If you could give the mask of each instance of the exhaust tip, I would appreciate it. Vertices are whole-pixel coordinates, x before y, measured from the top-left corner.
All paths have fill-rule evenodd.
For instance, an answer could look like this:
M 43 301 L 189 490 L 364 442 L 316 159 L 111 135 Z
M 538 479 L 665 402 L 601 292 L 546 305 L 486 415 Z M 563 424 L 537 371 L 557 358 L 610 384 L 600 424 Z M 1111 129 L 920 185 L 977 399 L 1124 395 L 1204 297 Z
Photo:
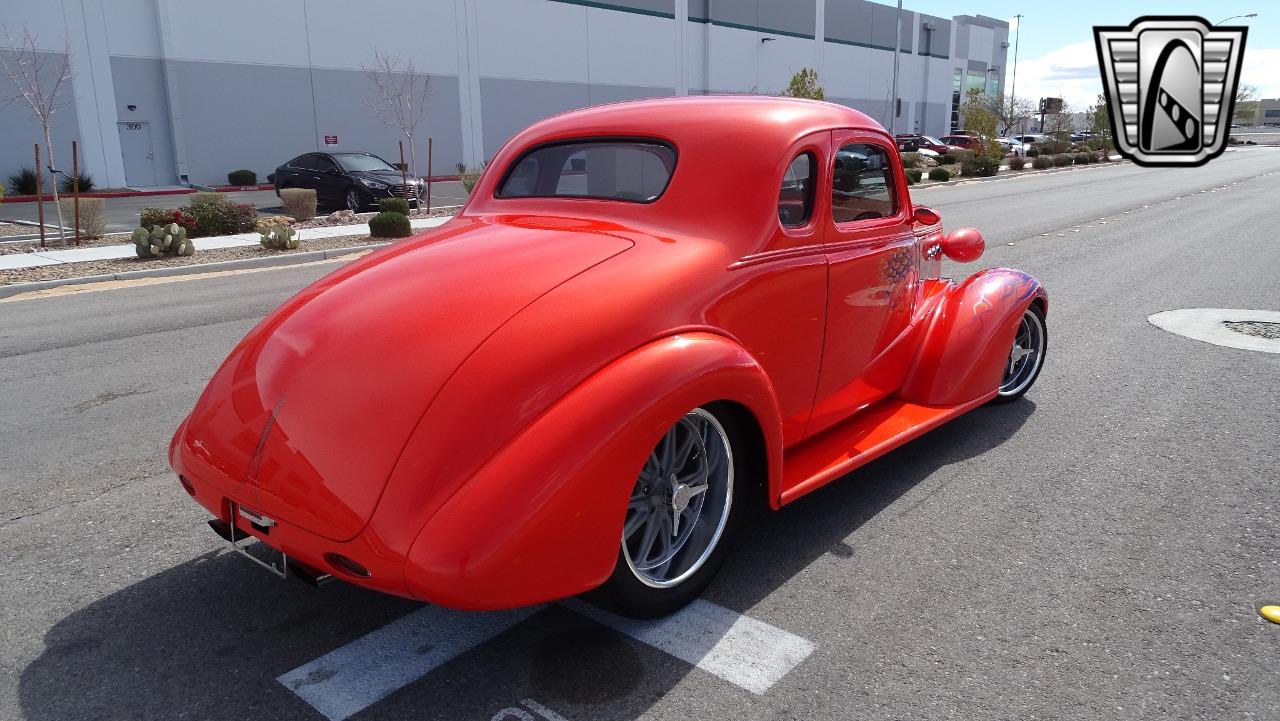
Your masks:
M 354 560 L 340 554 L 330 552 L 325 554 L 325 559 L 329 564 L 333 568 L 340 573 L 359 578 L 368 578 L 372 575 L 366 568 Z

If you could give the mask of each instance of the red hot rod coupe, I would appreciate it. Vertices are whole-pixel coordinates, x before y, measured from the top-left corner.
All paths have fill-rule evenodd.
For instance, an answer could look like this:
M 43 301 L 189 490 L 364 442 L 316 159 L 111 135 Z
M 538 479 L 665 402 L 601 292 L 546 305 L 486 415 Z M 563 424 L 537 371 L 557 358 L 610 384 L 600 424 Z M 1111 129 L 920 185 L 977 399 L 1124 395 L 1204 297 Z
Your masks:
M 254 537 L 283 557 L 275 571 L 314 580 L 331 576 L 378 590 L 457 608 L 496 609 L 537 603 L 593 590 L 622 612 L 644 617 L 669 613 L 692 599 L 713 577 L 750 505 L 780 507 L 975 406 L 1019 399 L 1036 379 L 1045 357 L 1047 295 L 1037 280 L 1015 269 L 984 270 L 959 283 L 940 277 L 941 255 L 970 262 L 983 252 L 982 236 L 970 228 L 943 234 L 938 213 L 911 203 L 894 139 L 869 117 L 846 107 L 813 101 L 756 97 L 694 97 L 620 103 L 570 112 L 539 122 L 516 136 L 494 157 L 459 215 L 441 227 L 367 256 L 315 282 L 266 317 L 230 353 L 172 439 L 169 458 L 185 490 L 214 515 L 209 524 L 236 547 Z

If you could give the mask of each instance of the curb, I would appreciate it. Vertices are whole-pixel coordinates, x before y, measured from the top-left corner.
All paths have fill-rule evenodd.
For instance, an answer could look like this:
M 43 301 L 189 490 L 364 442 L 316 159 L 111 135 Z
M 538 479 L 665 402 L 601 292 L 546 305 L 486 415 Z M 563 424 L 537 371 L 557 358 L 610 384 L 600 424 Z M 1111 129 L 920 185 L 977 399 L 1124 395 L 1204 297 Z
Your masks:
M 197 192 L 194 188 L 162 190 L 148 191 L 129 191 L 109 193 L 81 193 L 80 198 L 101 198 L 105 199 L 116 198 L 189 194 Z M 36 196 L 23 196 L 19 197 L 6 197 L 0 198 L 0 203 L 7 204 L 12 203 L 37 202 Z M 53 195 L 45 195 L 42 199 L 47 202 L 53 201 Z M 68 193 L 67 195 L 60 195 L 60 199 L 69 200 L 73 197 Z
M 387 243 L 304 252 L 292 255 L 282 255 L 263 258 L 252 258 L 142 270 L 13 284 L 0 286 L 0 298 L 63 286 L 154 277 L 165 277 L 200 274 L 220 271 L 252 268 L 275 267 L 298 265 L 386 247 Z
M 1094 167 L 1112 167 L 1119 166 L 1125 163 L 1125 159 L 1114 159 L 1104 162 L 1100 161 L 1095 163 L 1084 165 L 1076 165 L 1035 170 L 1009 171 L 1007 170 L 992 176 L 980 177 L 958 176 L 951 180 L 945 181 L 933 181 L 911 185 L 910 187 L 917 190 L 934 187 L 952 186 L 963 183 L 982 182 L 1006 180 L 1016 177 L 1023 177 L 1044 174 L 1051 174 L 1084 170 Z

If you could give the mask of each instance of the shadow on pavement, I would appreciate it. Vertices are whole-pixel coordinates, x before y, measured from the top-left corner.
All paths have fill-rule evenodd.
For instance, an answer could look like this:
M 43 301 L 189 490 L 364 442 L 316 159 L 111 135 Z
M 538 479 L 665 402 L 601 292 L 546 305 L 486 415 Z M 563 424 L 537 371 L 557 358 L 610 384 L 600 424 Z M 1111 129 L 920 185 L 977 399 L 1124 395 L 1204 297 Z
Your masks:
M 274 578 L 233 555 L 218 552 L 193 559 L 97 601 L 63 619 L 45 635 L 46 651 L 22 672 L 18 694 L 25 718 L 34 721 L 77 719 L 268 718 L 320 718 L 319 714 L 274 679 L 417 608 L 419 604 L 337 583 L 318 589 Z M 495 712 L 531 696 L 571 719 L 630 719 L 643 712 L 692 671 L 692 667 L 557 605 L 548 608 L 356 714 L 355 719 L 490 719 Z M 891 509 L 908 511 L 899 499 L 940 468 L 989 451 L 1016 432 L 1036 409 L 1032 401 L 977 409 L 776 513 L 763 515 L 734 553 L 709 593 L 714 600 L 737 610 L 749 609 L 826 553 L 847 557 L 855 552 L 843 540 L 872 518 Z

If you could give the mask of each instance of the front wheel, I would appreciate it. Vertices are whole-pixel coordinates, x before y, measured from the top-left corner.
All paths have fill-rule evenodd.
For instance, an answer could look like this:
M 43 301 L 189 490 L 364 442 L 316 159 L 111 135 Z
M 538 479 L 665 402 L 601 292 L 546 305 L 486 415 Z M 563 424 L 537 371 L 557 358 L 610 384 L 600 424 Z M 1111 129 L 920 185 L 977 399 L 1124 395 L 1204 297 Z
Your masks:
M 1047 348 L 1048 336 L 1044 313 L 1037 304 L 1033 303 L 1024 312 L 1019 324 L 996 397 L 992 399 L 992 403 L 1008 403 L 1021 398 L 1034 384 L 1042 368 Z
M 359 212 L 362 206 L 360 195 L 355 187 L 349 187 L 346 191 L 344 199 L 346 208 L 354 212 Z
M 706 406 L 690 411 L 666 432 L 648 457 L 633 488 L 627 508 L 617 562 L 613 574 L 602 589 L 613 606 L 625 614 L 640 618 L 654 618 L 671 614 L 694 599 L 714 577 L 724 557 L 733 521 L 741 514 L 735 508 L 737 477 L 735 473 L 736 447 L 741 447 L 737 429 L 729 414 L 718 414 Z

